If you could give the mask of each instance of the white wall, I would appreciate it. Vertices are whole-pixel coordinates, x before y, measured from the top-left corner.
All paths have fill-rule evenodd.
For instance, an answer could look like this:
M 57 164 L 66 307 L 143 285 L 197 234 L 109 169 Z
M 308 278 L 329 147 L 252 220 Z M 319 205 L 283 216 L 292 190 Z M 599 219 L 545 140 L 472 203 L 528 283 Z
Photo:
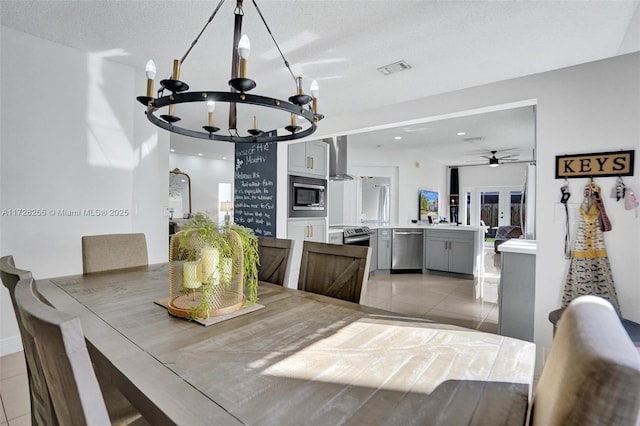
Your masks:
M 405 225 L 410 224 L 412 219 L 418 219 L 418 207 L 419 189 L 426 189 L 438 191 L 440 195 L 440 215 L 447 216 L 447 212 L 441 207 L 447 199 L 446 187 L 447 183 L 446 176 L 448 169 L 443 165 L 432 160 L 423 152 L 403 152 L 375 149 L 357 149 L 349 148 L 347 173 L 355 175 L 386 176 L 391 177 L 390 202 L 390 223 L 397 225 Z M 353 200 L 357 198 L 352 191 L 347 189 L 354 185 L 345 182 L 345 218 L 355 218 L 359 222 L 359 209 L 354 214 L 349 207 L 354 205 Z
M 145 117 L 133 99 L 144 88 L 131 68 L 109 61 L 110 52 L 85 53 L 4 27 L 1 31 L 1 126 L 0 209 L 6 209 L 0 220 L 0 255 L 13 254 L 18 267 L 31 270 L 36 278 L 82 273 L 81 235 L 143 230 L 147 235 L 150 261 L 166 261 L 167 227 L 159 202 L 160 185 L 165 196 L 168 161 L 167 140 L 157 139 L 154 131 L 144 130 L 137 116 Z M 6 289 L 1 289 L 0 355 L 20 349 L 15 320 Z M 44 216 L 11 216 L 11 209 L 40 209 Z M 90 216 L 83 209 L 106 210 L 106 215 Z M 62 211 L 77 212 L 80 216 L 63 216 Z M 118 210 L 125 215 L 111 215 L 111 210 Z
M 168 218 L 165 214 L 164 207 L 168 200 L 169 175 L 169 160 L 168 156 L 170 139 L 170 132 L 158 131 L 156 127 L 150 124 L 143 112 L 142 105 L 134 104 L 134 135 L 133 139 L 136 146 L 137 166 L 134 170 L 133 175 L 132 208 L 133 214 L 132 232 L 145 232 L 149 259 L 150 264 L 168 262 Z M 140 73 L 136 77 L 136 93 L 143 93 L 146 89 L 146 78 Z
M 519 163 L 517 164 L 503 164 L 498 167 L 493 168 L 486 166 L 459 167 L 459 185 L 461 192 L 464 188 L 471 187 L 494 186 L 503 186 L 524 185 L 527 163 Z
M 204 157 L 171 153 L 169 156 L 169 169 L 179 168 L 183 172 L 189 175 L 191 183 L 192 213 L 205 212 L 215 221 L 218 221 L 218 209 L 220 201 L 230 201 L 228 200 L 220 200 L 218 194 L 218 183 L 222 182 L 230 184 L 233 192 L 234 180 L 234 165 L 233 160 L 223 160 Z
M 627 55 L 544 73 L 485 85 L 408 102 L 393 108 L 366 111 L 347 117 L 328 117 L 323 120 L 320 137 L 359 132 L 350 123 L 362 123 L 362 129 L 381 125 L 437 117 L 494 106 L 518 103 L 537 103 L 537 120 L 536 235 L 538 244 L 534 333 L 541 361 L 542 347 L 549 347 L 552 339 L 552 328 L 547 318 L 549 312 L 559 307 L 568 264 L 563 257 L 563 218 L 558 194 L 562 182 L 555 179 L 555 155 L 625 149 L 639 149 L 640 142 L 640 52 Z M 609 215 L 613 222 L 613 230 L 604 235 L 623 315 L 640 323 L 640 288 L 637 278 L 640 274 L 640 222 L 633 211 L 627 211 L 619 205 L 606 200 Z M 640 193 L 639 159 L 636 155 L 636 176 L 625 179 L 628 185 Z M 579 197 L 584 180 L 575 180 L 570 183 L 575 198 Z M 614 183 L 615 178 L 599 178 L 598 182 L 606 193 Z M 405 181 L 401 178 L 401 188 Z

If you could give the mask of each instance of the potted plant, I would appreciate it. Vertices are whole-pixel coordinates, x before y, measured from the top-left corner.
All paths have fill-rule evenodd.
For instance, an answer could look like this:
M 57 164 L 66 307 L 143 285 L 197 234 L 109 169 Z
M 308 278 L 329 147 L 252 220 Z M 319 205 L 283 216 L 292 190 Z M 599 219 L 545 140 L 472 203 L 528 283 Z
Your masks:
M 207 318 L 213 315 L 222 315 L 239 309 L 246 304 L 257 303 L 258 269 L 259 263 L 257 238 L 251 229 L 235 224 L 220 226 L 203 213 L 197 213 L 184 229 L 172 238 L 170 250 L 170 292 L 169 313 L 178 316 L 192 318 Z

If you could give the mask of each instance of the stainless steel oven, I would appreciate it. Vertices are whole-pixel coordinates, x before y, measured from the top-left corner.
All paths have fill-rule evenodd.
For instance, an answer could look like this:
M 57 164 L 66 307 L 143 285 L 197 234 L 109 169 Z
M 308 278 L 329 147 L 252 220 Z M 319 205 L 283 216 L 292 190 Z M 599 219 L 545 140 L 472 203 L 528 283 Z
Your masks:
M 352 228 L 348 228 L 344 229 L 343 234 L 343 244 L 347 245 L 370 246 L 370 239 L 371 231 L 369 227 L 356 227 Z
M 327 213 L 326 206 L 327 193 L 326 195 L 327 181 L 323 179 L 305 177 L 289 175 L 289 217 L 326 217 Z

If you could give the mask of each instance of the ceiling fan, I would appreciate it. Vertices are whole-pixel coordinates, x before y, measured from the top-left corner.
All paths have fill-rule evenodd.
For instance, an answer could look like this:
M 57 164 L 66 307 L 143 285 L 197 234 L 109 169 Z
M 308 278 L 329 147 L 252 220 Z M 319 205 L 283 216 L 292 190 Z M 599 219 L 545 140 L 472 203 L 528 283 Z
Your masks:
M 506 149 L 504 150 L 492 150 L 488 152 L 492 155 L 490 156 L 486 155 L 482 155 L 481 157 L 487 159 L 489 167 L 497 167 L 501 164 L 505 162 L 517 161 L 518 153 L 510 154 L 497 157 L 496 155 L 497 153 L 512 150 L 510 149 Z M 478 162 L 476 159 L 474 162 Z M 483 160 L 482 163 L 486 163 Z

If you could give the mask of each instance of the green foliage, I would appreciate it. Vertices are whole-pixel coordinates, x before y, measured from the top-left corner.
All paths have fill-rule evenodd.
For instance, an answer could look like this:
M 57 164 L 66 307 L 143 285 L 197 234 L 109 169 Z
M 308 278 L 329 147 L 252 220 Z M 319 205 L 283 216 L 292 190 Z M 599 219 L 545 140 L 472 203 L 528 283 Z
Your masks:
M 252 304 L 258 302 L 258 268 L 260 263 L 258 249 L 258 239 L 251 229 L 235 224 L 233 224 L 228 227 L 237 233 L 240 237 L 242 241 L 244 258 L 244 274 L 243 279 L 248 303 Z
M 243 284 L 248 303 L 251 304 L 258 302 L 258 268 L 259 264 L 258 245 L 258 239 L 251 229 L 235 224 L 220 227 L 218 224 L 213 222 L 206 214 L 200 212 L 195 214 L 194 218 L 189 223 L 185 232 L 187 238 L 191 233 L 197 232 L 197 235 L 213 247 L 217 248 L 223 257 L 232 257 L 232 248 L 226 235 L 225 230 L 231 230 L 237 233 L 241 240 L 243 248 Z M 204 296 L 213 289 L 204 286 L 202 290 L 203 294 L 203 304 L 208 299 Z M 185 239 L 185 245 L 187 245 L 188 238 Z M 197 308 L 206 308 L 206 306 Z

